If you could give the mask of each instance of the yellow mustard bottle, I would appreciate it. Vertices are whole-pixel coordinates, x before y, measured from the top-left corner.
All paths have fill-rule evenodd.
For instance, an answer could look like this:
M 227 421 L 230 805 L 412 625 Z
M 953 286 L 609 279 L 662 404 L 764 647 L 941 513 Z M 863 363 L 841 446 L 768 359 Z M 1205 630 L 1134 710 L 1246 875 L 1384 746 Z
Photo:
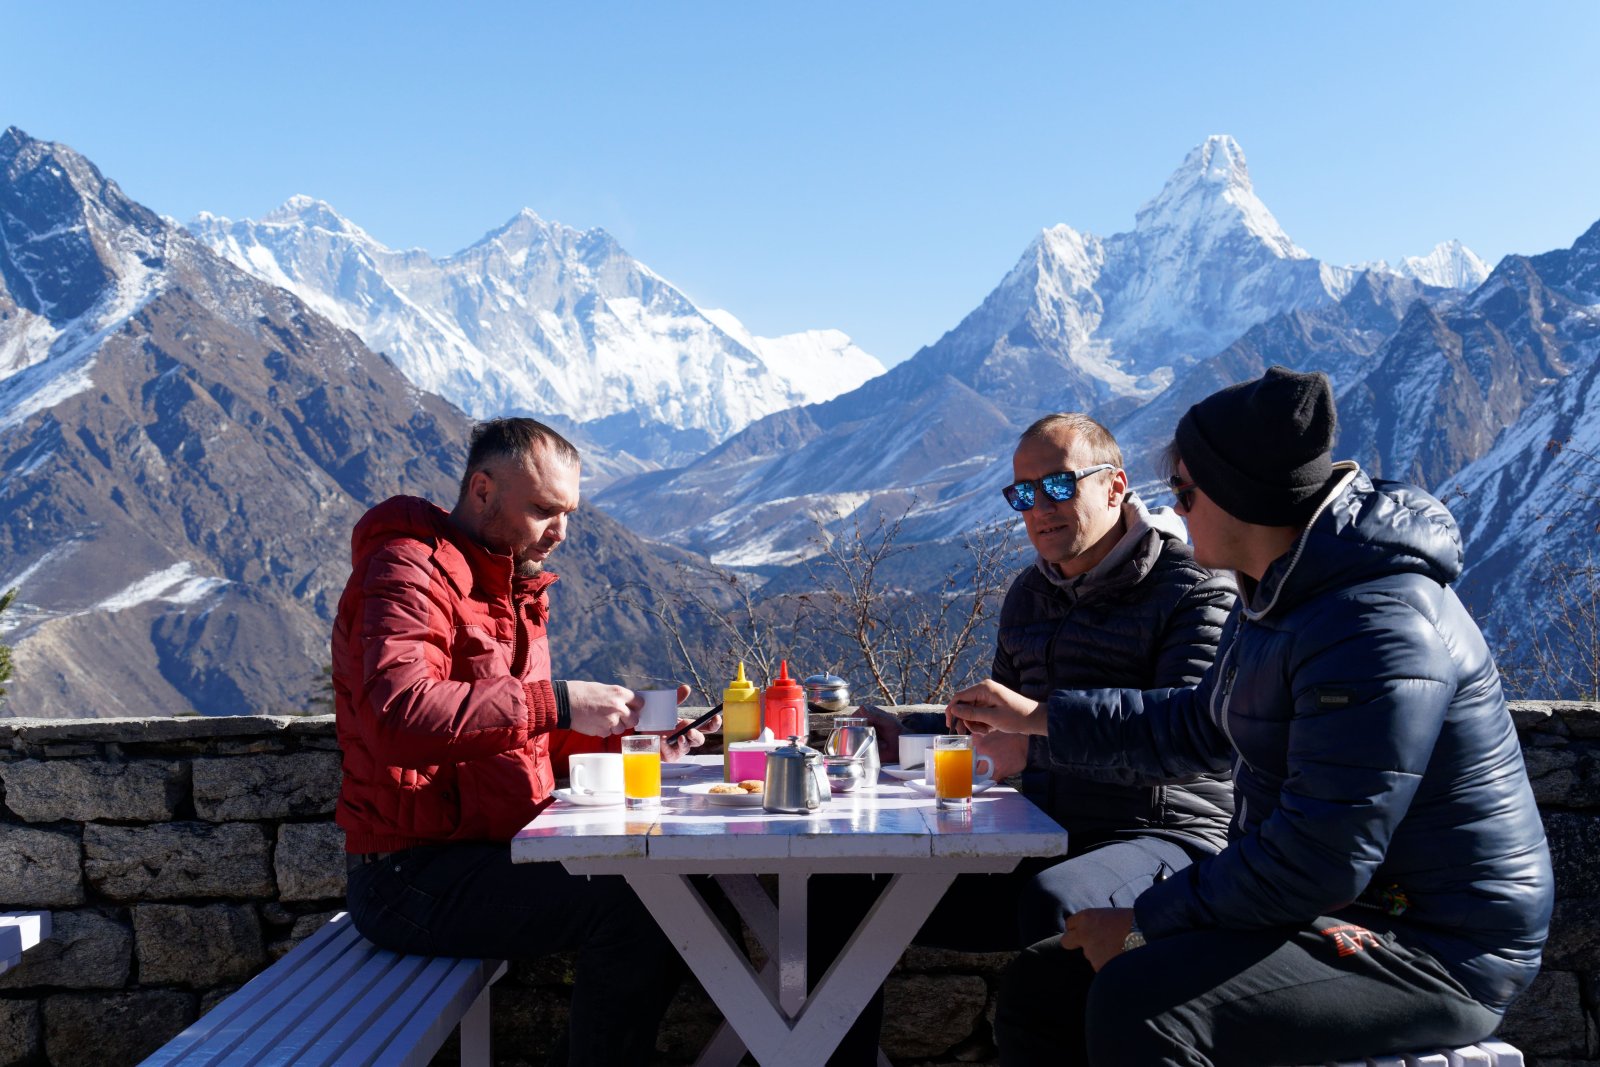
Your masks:
M 724 691 L 722 716 L 723 722 L 724 780 L 731 781 L 731 764 L 727 757 L 729 746 L 736 742 L 752 740 L 760 734 L 762 724 L 760 691 L 746 679 L 744 662 L 740 661 L 737 676 Z

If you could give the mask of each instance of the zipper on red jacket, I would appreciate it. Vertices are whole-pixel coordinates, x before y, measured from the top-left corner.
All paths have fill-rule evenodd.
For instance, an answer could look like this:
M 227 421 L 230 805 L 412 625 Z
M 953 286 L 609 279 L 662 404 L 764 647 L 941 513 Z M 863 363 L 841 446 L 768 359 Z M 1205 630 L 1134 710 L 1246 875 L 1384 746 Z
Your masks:
M 527 671 L 531 642 L 527 617 L 528 603 L 514 603 L 514 631 L 513 654 L 511 666 L 511 677 L 521 680 Z

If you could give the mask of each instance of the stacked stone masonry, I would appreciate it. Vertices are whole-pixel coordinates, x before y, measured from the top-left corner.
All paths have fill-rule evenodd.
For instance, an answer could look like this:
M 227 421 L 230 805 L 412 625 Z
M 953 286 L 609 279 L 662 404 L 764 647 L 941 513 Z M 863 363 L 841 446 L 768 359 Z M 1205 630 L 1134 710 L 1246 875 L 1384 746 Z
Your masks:
M 332 719 L 326 716 L 77 720 L 0 719 L 0 910 L 49 909 L 55 934 L 0 980 L 0 1065 L 135 1064 L 341 909 L 344 886 L 341 833 L 331 820 L 340 772 Z M 1600 1064 L 1600 721 L 1600 705 L 1524 703 L 1513 707 L 1554 856 L 1559 896 L 1543 973 L 1508 1018 L 1501 1033 L 1545 1067 Z M 884 1048 L 896 1064 L 992 1063 L 993 990 L 1010 954 L 967 954 L 912 948 L 888 983 Z M 573 973 L 570 958 L 516 963 L 492 994 L 496 1060 L 507 1065 L 541 1063 L 564 1018 Z M 691 982 L 676 1002 L 661 1035 L 658 1060 L 664 1064 L 690 1063 L 717 1024 L 718 1012 Z M 448 1045 L 437 1062 L 453 1062 Z

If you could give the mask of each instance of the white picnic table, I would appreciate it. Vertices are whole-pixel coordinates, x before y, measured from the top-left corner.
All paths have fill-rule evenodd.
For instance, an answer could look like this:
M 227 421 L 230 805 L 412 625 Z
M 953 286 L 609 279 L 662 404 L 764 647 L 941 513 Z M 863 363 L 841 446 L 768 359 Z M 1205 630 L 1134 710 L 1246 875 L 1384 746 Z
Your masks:
M 725 1017 L 725 1021 L 696 1063 L 736 1065 L 747 1048 L 761 1064 L 823 1065 L 958 873 L 1010 871 L 1023 857 L 1065 854 L 1068 835 L 1018 792 L 998 784 L 975 796 L 968 812 L 937 811 L 934 799 L 885 776 L 874 790 L 834 795 L 819 811 L 806 815 L 769 814 L 760 807 L 726 807 L 681 791 L 687 785 L 720 780 L 721 757 L 695 756 L 696 771 L 685 777 L 663 779 L 662 807 L 652 810 L 551 804 L 512 840 L 515 862 L 560 862 L 574 875 L 619 875 L 627 880 Z M 806 878 L 817 873 L 884 873 L 892 877 L 830 969 L 808 995 L 806 948 Z M 697 874 L 713 875 L 770 958 L 759 974 L 690 881 Z M 756 878 L 760 874 L 776 874 L 779 895 L 774 905 Z

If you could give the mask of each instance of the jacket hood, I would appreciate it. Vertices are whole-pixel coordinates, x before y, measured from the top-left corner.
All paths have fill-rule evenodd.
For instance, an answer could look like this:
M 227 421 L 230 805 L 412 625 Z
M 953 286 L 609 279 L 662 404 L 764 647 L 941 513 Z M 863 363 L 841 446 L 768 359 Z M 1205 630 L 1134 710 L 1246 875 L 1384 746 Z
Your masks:
M 1078 598 L 1096 592 L 1133 585 L 1144 578 L 1160 557 L 1163 539 L 1187 544 L 1187 529 L 1181 518 L 1169 507 L 1149 509 L 1134 491 L 1130 490 L 1125 496 L 1121 509 L 1125 532 L 1105 558 L 1084 574 L 1070 578 L 1061 576 L 1052 564 L 1037 556 L 1035 566 L 1052 584 Z
M 461 595 L 469 595 L 476 586 L 494 595 L 509 587 L 518 596 L 536 596 L 558 578 L 548 570 L 532 577 L 515 576 L 511 557 L 491 552 L 462 534 L 450 521 L 449 513 L 426 499 L 397 495 L 370 509 L 356 525 L 352 533 L 352 559 L 355 564 L 379 550 L 386 543 L 397 538 L 408 538 L 425 542 L 434 547 L 434 559 Z
M 1425 576 L 1445 586 L 1460 576 L 1465 556 L 1458 528 L 1446 506 L 1424 490 L 1404 483 L 1371 479 L 1356 463 L 1347 461 L 1335 464 L 1332 482 L 1316 512 L 1290 551 L 1270 566 L 1245 607 L 1245 615 L 1256 620 L 1275 610 L 1285 610 L 1330 588 L 1347 586 L 1381 576 L 1409 573 Z
M 352 561 L 357 562 L 370 555 L 392 539 L 403 537 L 432 542 L 444 539 L 448 528 L 448 513 L 428 500 L 409 496 L 394 496 L 371 508 L 357 523 L 352 532 Z

